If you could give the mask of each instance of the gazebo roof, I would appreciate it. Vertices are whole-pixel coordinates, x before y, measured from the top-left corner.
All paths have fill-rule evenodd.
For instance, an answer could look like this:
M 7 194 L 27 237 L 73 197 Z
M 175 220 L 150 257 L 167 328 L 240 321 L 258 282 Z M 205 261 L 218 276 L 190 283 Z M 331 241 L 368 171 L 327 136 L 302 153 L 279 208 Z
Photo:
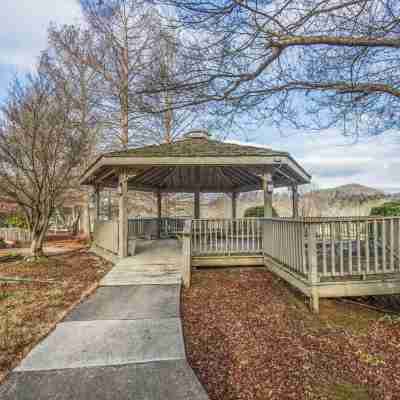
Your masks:
M 170 143 L 164 143 L 157 145 L 153 145 L 137 148 L 133 148 L 125 150 L 112 152 L 104 155 L 107 157 L 167 157 L 217 157 L 246 156 L 266 156 L 282 154 L 287 155 L 287 153 L 274 151 L 271 149 L 224 142 L 198 137 L 189 137 Z
M 261 186 L 261 180 L 260 175 L 267 171 L 272 173 L 275 187 L 309 183 L 311 177 L 287 152 L 275 151 L 268 148 L 229 143 L 210 139 L 208 135 L 198 131 L 189 133 L 184 138 L 174 142 L 110 152 L 102 155 L 87 169 L 81 180 L 82 185 L 99 185 L 105 187 L 118 187 L 118 175 L 123 171 L 129 174 L 128 188 L 132 190 L 162 191 L 169 192 L 188 192 L 198 190 L 205 192 L 224 192 L 258 190 Z

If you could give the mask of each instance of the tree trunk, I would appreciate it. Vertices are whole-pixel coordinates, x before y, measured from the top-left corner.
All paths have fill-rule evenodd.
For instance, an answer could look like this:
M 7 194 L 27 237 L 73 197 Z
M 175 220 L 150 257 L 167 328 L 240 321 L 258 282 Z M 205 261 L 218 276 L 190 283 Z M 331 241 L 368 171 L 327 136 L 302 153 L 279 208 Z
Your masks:
M 129 28 L 125 27 L 125 36 L 124 47 L 122 51 L 121 60 L 122 74 L 122 85 L 120 95 L 121 116 L 122 142 L 122 146 L 125 150 L 129 145 L 129 50 L 128 29 Z
M 44 256 L 43 246 L 49 225 L 50 217 L 44 218 L 46 217 L 38 217 L 38 219 L 34 225 L 34 227 L 31 233 L 32 240 L 30 248 L 30 256 L 34 260 L 40 257 Z
M 77 236 L 79 232 L 78 231 L 79 222 L 81 215 L 81 211 L 79 210 L 72 223 L 72 234 L 73 236 Z
M 45 256 L 44 255 L 43 248 L 43 244 L 45 236 L 45 232 L 43 231 L 41 232 L 33 232 L 32 235 L 32 240 L 30 248 L 30 254 L 34 259 Z

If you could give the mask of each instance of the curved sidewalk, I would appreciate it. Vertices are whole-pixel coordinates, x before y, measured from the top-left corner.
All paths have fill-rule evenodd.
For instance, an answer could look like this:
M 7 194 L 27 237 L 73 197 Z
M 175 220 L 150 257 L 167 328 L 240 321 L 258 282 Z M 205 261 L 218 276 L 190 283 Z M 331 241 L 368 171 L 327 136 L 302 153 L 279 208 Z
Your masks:
M 8 380 L 0 387 L 0 398 L 6 400 L 16 399 L 21 400 L 79 399 L 92 400 L 114 399 L 163 400 L 208 400 L 207 395 L 186 360 L 180 314 L 180 278 L 177 272 L 179 259 L 169 259 L 167 264 L 160 264 L 158 257 L 141 257 L 121 260 L 105 278 L 96 293 L 81 304 L 66 317 L 46 339 L 36 346 L 33 350 L 12 373 Z

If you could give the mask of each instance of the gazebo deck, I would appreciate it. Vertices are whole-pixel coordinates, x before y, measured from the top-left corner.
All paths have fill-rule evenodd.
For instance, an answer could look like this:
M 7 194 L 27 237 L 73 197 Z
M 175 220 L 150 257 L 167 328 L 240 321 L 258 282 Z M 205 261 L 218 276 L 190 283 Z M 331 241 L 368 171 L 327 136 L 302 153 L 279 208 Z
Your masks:
M 190 286 L 190 272 L 192 267 L 250 266 L 265 266 L 308 296 L 313 299 L 313 307 L 317 312 L 319 297 L 359 296 L 400 293 L 400 218 L 373 218 L 365 217 L 340 219 L 318 218 L 296 219 L 273 218 L 267 219 L 262 218 L 197 220 L 187 220 L 168 218 L 163 224 L 162 235 L 166 240 L 144 240 L 139 238 L 154 238 L 156 233 L 157 219 L 129 219 L 129 242 L 137 242 L 137 257 L 147 257 L 153 264 L 157 258 L 167 265 L 170 252 L 181 258 L 181 273 L 186 285 Z M 108 245 L 119 241 L 110 239 L 102 242 L 96 240 L 96 244 L 117 254 L 118 249 L 114 249 Z M 109 233 L 118 232 L 113 226 L 115 222 L 101 222 L 102 229 L 107 228 Z M 171 242 L 170 236 L 179 239 Z

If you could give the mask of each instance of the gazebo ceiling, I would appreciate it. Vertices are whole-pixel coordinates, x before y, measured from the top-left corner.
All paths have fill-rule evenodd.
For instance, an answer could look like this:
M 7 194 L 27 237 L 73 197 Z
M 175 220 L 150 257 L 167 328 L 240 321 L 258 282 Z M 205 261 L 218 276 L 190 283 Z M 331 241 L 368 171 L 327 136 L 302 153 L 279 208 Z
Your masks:
M 279 187 L 305 184 L 309 182 L 311 177 L 288 153 L 275 151 L 271 149 L 227 143 L 212 140 L 202 133 L 195 132 L 176 142 L 131 149 L 108 153 L 101 156 L 88 168 L 81 180 L 82 184 L 114 188 L 118 187 L 120 173 L 125 171 L 128 175 L 128 190 L 137 190 L 171 192 L 190 192 L 194 191 L 211 192 L 226 192 L 259 190 L 262 184 L 261 175 L 266 172 L 270 172 L 273 177 L 274 186 Z

